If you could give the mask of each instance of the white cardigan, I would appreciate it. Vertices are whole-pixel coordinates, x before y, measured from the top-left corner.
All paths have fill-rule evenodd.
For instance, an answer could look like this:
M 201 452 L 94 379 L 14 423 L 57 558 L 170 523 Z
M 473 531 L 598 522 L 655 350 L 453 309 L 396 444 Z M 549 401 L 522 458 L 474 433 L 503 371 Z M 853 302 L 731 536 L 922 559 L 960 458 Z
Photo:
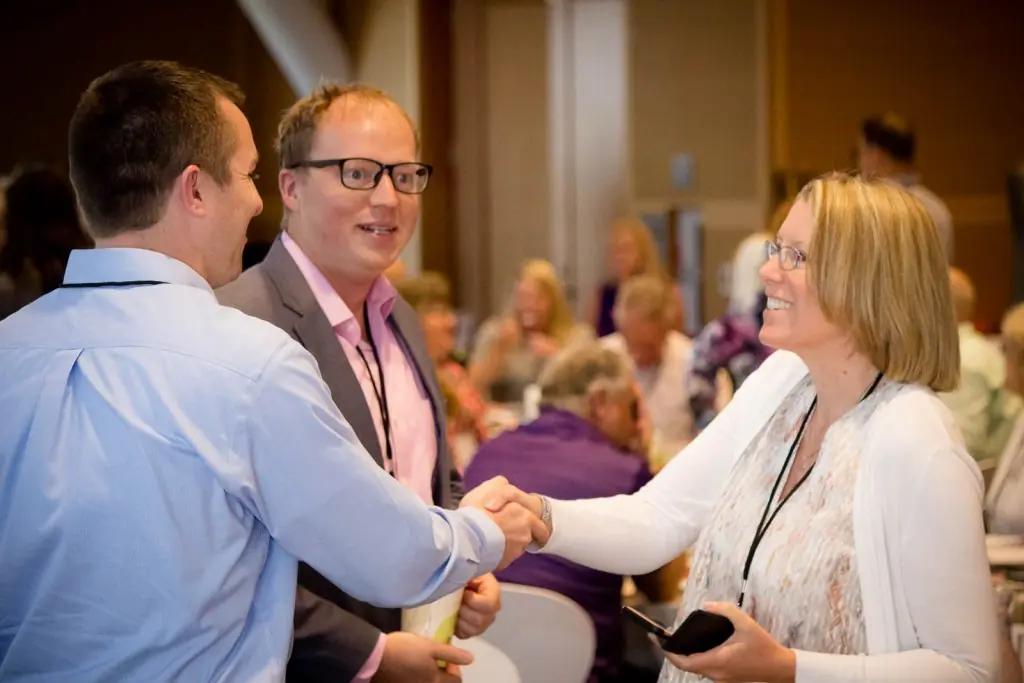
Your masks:
M 865 427 L 865 444 L 853 498 L 854 536 L 869 655 L 838 655 L 797 650 L 797 683 L 845 681 L 909 681 L 976 682 L 997 680 L 999 657 L 996 621 L 982 523 L 982 482 L 973 460 L 968 456 L 951 415 L 930 389 L 908 385 L 877 409 Z M 724 411 L 648 485 L 632 496 L 574 501 L 552 501 L 553 536 L 542 550 L 594 568 L 618 574 L 644 574 L 668 562 L 695 542 L 734 464 L 793 387 L 808 373 L 805 364 L 792 353 L 777 351 L 747 380 Z

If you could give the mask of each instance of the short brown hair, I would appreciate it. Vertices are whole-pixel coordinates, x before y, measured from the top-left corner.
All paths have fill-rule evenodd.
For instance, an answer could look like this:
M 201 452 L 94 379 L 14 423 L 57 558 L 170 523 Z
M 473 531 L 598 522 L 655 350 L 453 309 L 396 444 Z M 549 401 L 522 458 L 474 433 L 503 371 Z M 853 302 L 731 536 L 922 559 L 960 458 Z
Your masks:
M 625 281 L 620 287 L 614 305 L 613 314 L 617 321 L 621 319 L 624 313 L 632 312 L 642 317 L 646 320 L 670 323 L 672 319 L 674 312 L 670 289 L 664 279 L 655 275 L 636 275 Z
M 238 141 L 218 109 L 218 98 L 224 98 L 241 107 L 244 97 L 238 86 L 212 74 L 168 61 L 139 61 L 119 67 L 94 80 L 82 96 L 71 119 L 69 130 L 70 176 L 86 228 L 95 237 L 109 237 L 125 231 L 149 227 L 162 218 L 173 181 L 190 164 L 199 165 L 221 185 L 228 180 L 230 158 Z
M 894 183 L 833 172 L 814 180 L 802 189 L 799 198 L 809 204 L 816 223 L 808 254 L 809 279 L 826 317 L 850 332 L 858 348 L 892 381 L 924 384 L 939 392 L 954 389 L 959 378 L 959 350 L 945 255 L 933 221 L 918 200 Z
M 396 108 L 408 122 L 416 140 L 416 148 L 420 148 L 416 128 L 411 119 L 402 107 L 383 91 L 363 84 L 356 83 L 344 85 L 336 83 L 328 82 L 320 85 L 309 95 L 298 100 L 286 111 L 279 124 L 276 144 L 279 160 L 279 167 L 283 169 L 308 159 L 317 127 L 324 114 L 335 101 L 343 98 L 359 104 L 379 104 Z
M 451 308 L 450 284 L 443 274 L 435 271 L 425 271 L 420 276 L 406 279 L 394 286 L 398 292 L 414 310 L 421 313 L 438 308 Z

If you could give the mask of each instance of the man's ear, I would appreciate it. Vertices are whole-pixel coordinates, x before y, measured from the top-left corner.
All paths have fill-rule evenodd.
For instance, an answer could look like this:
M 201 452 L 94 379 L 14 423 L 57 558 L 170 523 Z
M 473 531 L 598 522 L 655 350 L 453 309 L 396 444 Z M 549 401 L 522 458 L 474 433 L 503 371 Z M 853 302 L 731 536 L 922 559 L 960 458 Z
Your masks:
M 590 391 L 587 395 L 587 407 L 589 416 L 592 421 L 599 424 L 603 421 L 607 405 L 607 391 L 603 388 Z
M 198 166 L 193 164 L 186 167 L 176 179 L 172 195 L 183 207 L 189 213 L 196 216 L 205 216 L 207 212 L 207 207 L 204 201 L 201 185 L 202 175 Z
M 290 169 L 280 169 L 278 177 L 278 181 L 279 191 L 282 201 L 284 207 L 291 211 L 297 210 L 298 206 L 297 186 L 299 181 L 296 170 Z

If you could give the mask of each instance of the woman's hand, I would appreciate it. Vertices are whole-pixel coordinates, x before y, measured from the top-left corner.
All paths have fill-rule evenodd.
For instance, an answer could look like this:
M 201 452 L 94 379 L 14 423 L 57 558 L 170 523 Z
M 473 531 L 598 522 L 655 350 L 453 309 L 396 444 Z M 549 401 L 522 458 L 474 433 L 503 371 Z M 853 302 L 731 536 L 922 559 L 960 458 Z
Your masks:
M 711 602 L 701 606 L 706 611 L 716 613 L 726 617 L 734 624 L 735 632 L 731 638 L 721 645 L 706 652 L 687 656 L 665 653 L 667 658 L 674 666 L 685 671 L 696 673 L 720 683 L 736 683 L 758 681 L 769 683 L 790 683 L 795 681 L 796 659 L 794 652 L 780 644 L 748 615 L 731 603 Z

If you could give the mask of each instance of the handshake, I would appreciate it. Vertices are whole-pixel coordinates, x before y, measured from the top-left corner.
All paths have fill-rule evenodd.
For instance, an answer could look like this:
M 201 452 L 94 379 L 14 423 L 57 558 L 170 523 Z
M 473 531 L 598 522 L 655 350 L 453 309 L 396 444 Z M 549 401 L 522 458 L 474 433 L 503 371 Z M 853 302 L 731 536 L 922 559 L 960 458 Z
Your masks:
M 479 485 L 464 496 L 459 507 L 475 507 L 484 511 L 499 527 L 505 535 L 505 549 L 498 568 L 503 569 L 520 556 L 532 542 L 541 547 L 546 544 L 551 533 L 551 528 L 541 520 L 543 504 L 541 496 L 526 493 L 514 486 L 503 476 L 497 476 Z

